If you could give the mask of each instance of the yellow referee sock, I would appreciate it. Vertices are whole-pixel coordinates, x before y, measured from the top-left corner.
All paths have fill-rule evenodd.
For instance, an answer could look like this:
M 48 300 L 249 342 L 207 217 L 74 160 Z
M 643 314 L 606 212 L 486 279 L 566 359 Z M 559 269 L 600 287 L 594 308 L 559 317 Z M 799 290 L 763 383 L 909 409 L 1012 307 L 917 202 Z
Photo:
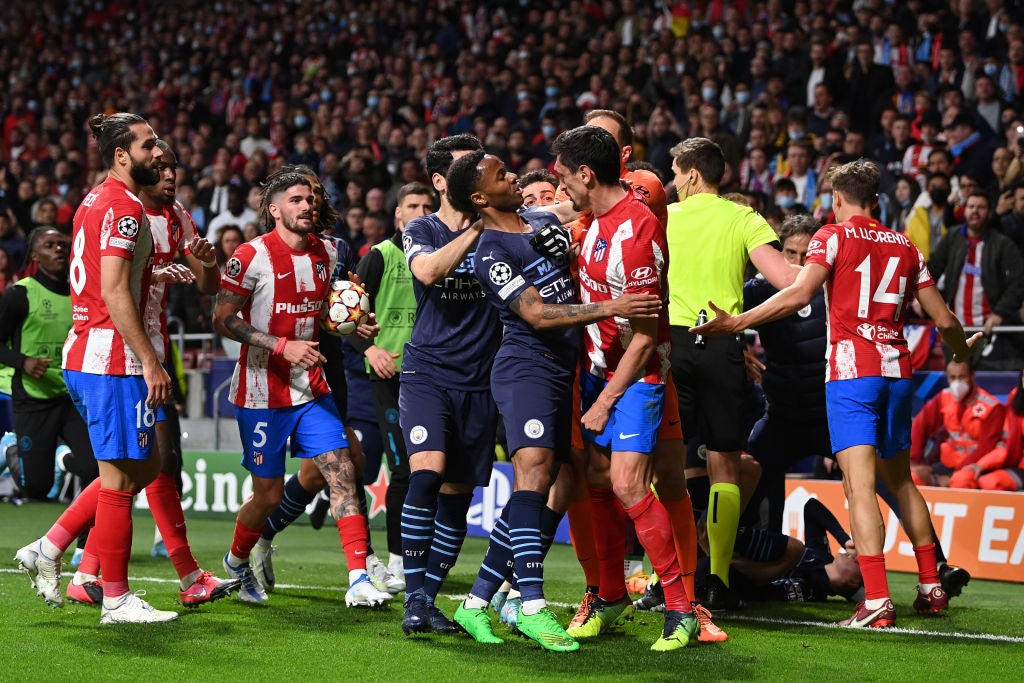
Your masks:
M 729 567 L 734 548 L 740 514 L 740 493 L 737 485 L 729 483 L 716 483 L 711 486 L 708 507 L 707 528 L 711 565 L 710 572 L 719 577 L 725 585 L 729 587 Z

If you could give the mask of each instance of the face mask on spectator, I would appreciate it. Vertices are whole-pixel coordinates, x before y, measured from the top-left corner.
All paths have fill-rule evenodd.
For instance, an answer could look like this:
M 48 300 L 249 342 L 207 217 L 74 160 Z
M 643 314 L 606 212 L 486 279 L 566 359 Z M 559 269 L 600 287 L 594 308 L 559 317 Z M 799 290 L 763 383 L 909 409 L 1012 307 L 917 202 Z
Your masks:
M 712 34 L 716 40 L 721 40 L 725 34 L 725 30 L 723 26 L 719 25 L 715 25 L 712 29 Z
M 545 137 L 552 138 L 556 137 L 557 131 L 557 127 L 549 125 L 542 126 L 542 132 Z
M 929 196 L 933 204 L 943 206 L 947 204 L 949 192 L 944 189 L 939 188 L 935 189 L 929 190 Z
M 958 379 L 956 380 L 952 380 L 949 384 L 949 390 L 957 401 L 961 400 L 968 394 L 970 387 L 966 381 Z
M 998 64 L 988 63 L 983 66 L 984 73 L 989 76 L 995 76 L 998 71 Z
M 330 101 L 332 98 L 332 93 L 328 90 L 323 90 L 320 95 L 321 101 L 326 102 Z
M 780 196 L 776 198 L 776 202 L 779 207 L 785 209 L 791 209 L 796 203 L 796 196 Z
M 557 86 L 549 86 L 545 88 L 545 95 L 549 98 L 553 98 L 557 96 L 559 91 Z
M 367 103 L 368 107 L 373 108 L 377 106 L 379 102 L 379 98 L 375 97 L 370 97 L 367 99 Z
M 804 130 L 800 129 L 790 129 L 788 133 L 789 138 L 793 140 L 798 140 L 803 138 L 806 134 Z
M 517 96 L 518 100 L 524 100 L 528 98 L 530 94 L 526 91 L 524 90 L 517 92 Z
M 305 127 L 308 123 L 308 118 L 303 115 L 296 115 L 293 120 L 295 127 L 300 129 Z
M 735 95 L 736 102 L 741 105 L 745 105 L 749 103 L 751 99 L 751 93 L 748 91 L 737 91 Z
M 712 87 L 703 87 L 701 91 L 702 98 L 707 101 L 713 100 L 717 97 L 718 93 L 716 88 Z
M 671 68 L 669 65 L 665 64 L 661 64 L 660 66 L 659 64 L 659 72 L 663 74 L 665 74 L 669 72 Z
M 819 204 L 822 209 L 826 211 L 831 211 L 833 206 L 833 192 L 823 192 L 819 197 Z

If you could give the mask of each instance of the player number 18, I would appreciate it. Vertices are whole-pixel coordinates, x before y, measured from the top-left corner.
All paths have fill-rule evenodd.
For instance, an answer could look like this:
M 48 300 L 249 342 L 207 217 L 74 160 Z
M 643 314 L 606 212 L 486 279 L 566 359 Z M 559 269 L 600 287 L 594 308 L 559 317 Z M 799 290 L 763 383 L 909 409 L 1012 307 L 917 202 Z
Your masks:
M 858 302 L 858 318 L 867 318 L 869 310 L 870 303 L 893 304 L 897 307 L 892 319 L 895 321 L 900 319 L 903 307 L 907 278 L 902 276 L 898 280 L 898 292 L 888 292 L 901 258 L 894 256 L 889 258 L 880 282 L 874 290 L 873 294 L 868 295 L 871 290 L 871 258 L 869 254 L 854 270 L 861 274 L 860 287 Z

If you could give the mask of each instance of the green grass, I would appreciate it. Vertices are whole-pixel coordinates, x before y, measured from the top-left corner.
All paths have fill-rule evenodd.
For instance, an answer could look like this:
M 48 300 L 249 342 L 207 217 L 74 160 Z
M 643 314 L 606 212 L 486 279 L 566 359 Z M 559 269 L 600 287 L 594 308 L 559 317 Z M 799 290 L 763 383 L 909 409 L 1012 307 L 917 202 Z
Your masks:
M 182 613 L 178 622 L 163 625 L 99 627 L 99 610 L 70 604 L 62 610 L 48 609 L 10 560 L 17 548 L 45 532 L 62 508 L 40 504 L 19 507 L 0 505 L 0 651 L 0 681 L 296 681 L 533 681 L 621 680 L 656 681 L 743 679 L 790 681 L 942 680 L 1001 681 L 1016 679 L 1024 660 L 1024 641 L 1001 642 L 992 637 L 968 638 L 962 634 L 1021 637 L 1024 586 L 973 580 L 946 618 L 921 618 L 912 611 L 914 576 L 890 574 L 902 632 L 869 632 L 840 629 L 830 625 L 852 612 L 843 599 L 815 605 L 755 605 L 732 617 L 721 615 L 716 621 L 728 631 L 731 640 L 667 654 L 651 653 L 648 647 L 660 634 L 662 615 L 640 614 L 626 635 L 585 642 L 580 654 L 559 655 L 540 651 L 536 645 L 510 636 L 503 646 L 481 646 L 466 637 L 421 636 L 409 639 L 400 632 L 401 605 L 384 610 L 349 610 L 343 605 L 344 559 L 333 526 L 316 532 L 303 522 L 279 536 L 275 565 L 279 586 L 266 606 L 250 606 L 233 598 Z M 173 568 L 168 561 L 149 558 L 153 524 L 148 514 L 136 512 L 132 583 L 159 609 L 177 608 Z M 579 598 L 583 577 L 569 547 L 555 546 L 546 564 L 547 595 L 567 622 L 571 603 Z M 203 519 L 188 522 L 194 552 L 205 567 L 220 572 L 220 558 L 231 540 L 231 522 Z M 451 615 L 456 603 L 450 596 L 467 592 L 484 551 L 484 540 L 470 538 L 438 604 Z M 384 532 L 373 533 L 383 550 Z

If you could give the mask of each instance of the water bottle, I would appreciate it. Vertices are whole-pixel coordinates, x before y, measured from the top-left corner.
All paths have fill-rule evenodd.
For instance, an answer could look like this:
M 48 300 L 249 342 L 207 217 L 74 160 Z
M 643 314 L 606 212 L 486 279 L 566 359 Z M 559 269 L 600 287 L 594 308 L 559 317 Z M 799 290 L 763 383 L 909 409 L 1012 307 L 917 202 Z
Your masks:
M 708 321 L 707 313 L 705 309 L 701 309 L 698 314 L 696 325 L 699 326 L 706 324 Z M 694 341 L 695 345 L 702 348 L 705 344 L 705 339 L 703 335 L 697 334 Z

